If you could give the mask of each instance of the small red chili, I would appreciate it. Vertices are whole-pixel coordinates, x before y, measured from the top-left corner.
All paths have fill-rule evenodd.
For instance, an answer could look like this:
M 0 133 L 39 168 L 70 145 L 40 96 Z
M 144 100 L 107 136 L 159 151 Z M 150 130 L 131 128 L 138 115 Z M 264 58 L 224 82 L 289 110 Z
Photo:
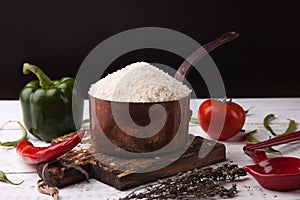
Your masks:
M 61 142 L 54 144 L 51 145 L 47 147 L 34 147 L 32 143 L 28 140 L 24 140 L 18 143 L 16 150 L 18 154 L 25 163 L 30 164 L 37 164 L 39 163 L 52 161 L 56 159 L 71 150 L 80 143 L 81 139 L 83 136 L 85 132 L 85 130 L 81 130 L 76 134 L 70 138 Z

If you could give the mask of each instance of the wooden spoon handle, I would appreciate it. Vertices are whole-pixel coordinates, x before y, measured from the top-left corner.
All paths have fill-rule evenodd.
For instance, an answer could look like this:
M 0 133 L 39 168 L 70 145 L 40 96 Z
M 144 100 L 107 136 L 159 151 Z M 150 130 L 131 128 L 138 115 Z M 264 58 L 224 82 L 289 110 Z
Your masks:
M 188 74 L 192 68 L 192 64 L 193 64 L 201 59 L 211 51 L 223 44 L 235 39 L 239 36 L 239 33 L 235 32 L 231 31 L 233 32 L 228 32 L 222 35 L 216 39 L 210 42 L 199 48 L 195 51 L 187 58 L 184 61 L 180 66 L 177 71 L 174 77 L 176 79 L 181 82 L 183 82 L 184 79 Z

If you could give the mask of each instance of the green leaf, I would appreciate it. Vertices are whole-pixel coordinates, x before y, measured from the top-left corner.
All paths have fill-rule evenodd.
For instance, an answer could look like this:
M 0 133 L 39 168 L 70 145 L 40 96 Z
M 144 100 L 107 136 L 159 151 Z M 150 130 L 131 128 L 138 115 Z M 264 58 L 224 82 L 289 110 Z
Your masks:
M 295 120 L 287 119 L 290 121 L 288 127 L 284 133 L 282 135 L 288 134 L 294 132 L 296 129 L 296 124 Z
M 247 141 L 255 143 L 260 142 L 253 136 L 257 131 L 257 129 L 256 129 L 254 130 L 253 130 L 249 132 L 246 134 L 247 140 Z
M 8 121 L 1 126 L 0 130 L 3 130 L 3 127 L 8 124 L 11 123 L 18 123 L 18 124 L 20 127 L 22 131 L 22 135 L 21 138 L 15 141 L 12 141 L 0 142 L 0 146 L 11 147 L 16 147 L 20 141 L 21 142 L 23 139 L 24 141 L 27 137 L 27 133 L 26 128 L 18 121 L 14 121 L 10 120 Z
M 199 124 L 198 119 L 196 118 L 192 118 L 191 117 L 190 122 L 195 124 Z
M 281 154 L 281 152 L 271 147 L 266 147 L 268 148 L 264 148 L 265 151 L 269 153 L 277 153 Z
M 9 180 L 6 176 L 4 172 L 0 171 L 0 181 L 3 182 L 14 185 L 19 185 L 23 183 L 25 181 L 18 182 L 20 183 L 15 183 Z
M 90 122 L 90 119 L 84 119 L 82 122 L 82 124 L 85 124 Z
M 248 141 L 251 142 L 256 143 L 261 142 L 255 138 L 254 135 L 257 131 L 257 129 L 256 129 L 254 130 L 253 130 L 247 133 L 246 136 Z M 277 153 L 281 154 L 281 152 L 271 147 L 266 147 L 268 148 L 264 148 L 265 151 L 269 153 Z
M 277 135 L 272 129 L 269 124 L 270 121 L 275 119 L 275 115 L 273 114 L 269 114 L 264 118 L 263 123 L 264 127 L 274 136 L 278 136 Z

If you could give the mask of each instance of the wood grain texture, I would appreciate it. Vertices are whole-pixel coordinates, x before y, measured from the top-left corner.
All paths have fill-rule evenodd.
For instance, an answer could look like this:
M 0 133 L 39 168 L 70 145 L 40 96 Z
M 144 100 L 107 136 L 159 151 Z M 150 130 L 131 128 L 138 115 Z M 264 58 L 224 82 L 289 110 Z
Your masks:
M 75 149 L 56 160 L 48 163 L 44 163 L 37 165 L 37 170 L 38 174 L 47 184 L 61 188 L 73 184 L 92 178 L 112 186 L 119 190 L 125 190 L 146 183 L 174 175 L 178 173 L 220 162 L 225 160 L 225 147 L 223 144 L 208 140 L 198 136 L 189 135 L 189 142 L 186 150 L 178 159 L 174 159 L 171 154 L 160 157 L 139 158 L 117 157 L 97 152 L 91 147 L 87 149 Z M 165 167 L 159 169 L 155 169 L 156 166 L 164 165 L 161 163 L 166 163 Z M 66 137 L 62 138 L 57 138 L 52 142 L 57 142 L 66 138 Z M 85 140 L 84 143 L 89 144 L 90 140 Z M 145 171 L 144 173 L 140 173 L 140 171 Z

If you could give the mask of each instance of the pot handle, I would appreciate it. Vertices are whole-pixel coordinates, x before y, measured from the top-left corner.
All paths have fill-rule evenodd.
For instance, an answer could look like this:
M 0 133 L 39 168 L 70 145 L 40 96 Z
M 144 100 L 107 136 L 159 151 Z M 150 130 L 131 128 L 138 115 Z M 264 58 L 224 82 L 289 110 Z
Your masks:
M 232 32 L 228 32 L 222 35 L 216 39 L 206 44 L 202 47 L 202 46 L 196 50 L 187 58 L 184 61 L 180 66 L 176 72 L 176 75 L 175 73 L 174 78 L 180 82 L 183 82 L 184 79 L 188 74 L 192 68 L 193 67 L 192 65 L 200 60 L 210 52 L 216 48 L 224 44 L 237 38 L 238 38 L 239 35 L 240 34 L 234 31 L 230 31 Z

